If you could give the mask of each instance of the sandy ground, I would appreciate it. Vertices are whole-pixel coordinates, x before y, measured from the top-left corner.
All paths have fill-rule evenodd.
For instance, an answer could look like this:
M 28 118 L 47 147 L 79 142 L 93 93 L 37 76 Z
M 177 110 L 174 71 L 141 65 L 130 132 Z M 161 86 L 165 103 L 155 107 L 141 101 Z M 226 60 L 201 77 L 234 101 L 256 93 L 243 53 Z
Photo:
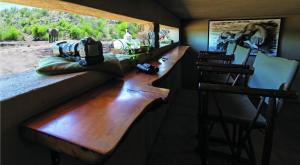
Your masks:
M 16 73 L 21 72 L 32 69 L 36 66 L 41 58 L 46 57 L 52 55 L 52 51 L 51 48 L 52 44 L 47 42 L 48 41 L 19 41 L 17 42 L 0 42 L 0 75 Z

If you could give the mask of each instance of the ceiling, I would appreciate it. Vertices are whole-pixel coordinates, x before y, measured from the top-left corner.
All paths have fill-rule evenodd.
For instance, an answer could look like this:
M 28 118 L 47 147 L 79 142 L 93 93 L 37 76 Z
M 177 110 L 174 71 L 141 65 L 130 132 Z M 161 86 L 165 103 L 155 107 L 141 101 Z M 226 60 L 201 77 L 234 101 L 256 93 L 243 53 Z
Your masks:
M 131 17 L 120 14 L 117 14 L 117 12 L 109 12 L 106 10 L 102 10 L 97 8 L 91 7 L 89 7 L 94 5 L 84 5 L 79 3 L 79 2 L 84 3 L 79 0 L 0 0 L 0 2 L 5 2 L 19 4 L 23 5 L 49 9 L 54 10 L 66 12 L 76 13 L 79 14 L 92 16 L 102 18 L 113 19 L 131 22 L 140 23 L 144 24 L 149 22 L 144 20 Z M 84 2 L 96 2 L 93 0 L 85 0 Z
M 300 14 L 300 0 L 155 0 L 159 3 L 173 14 L 182 19 L 194 19 L 205 18 L 209 19 L 224 18 L 231 18 L 250 17 L 273 16 L 280 16 L 293 15 Z

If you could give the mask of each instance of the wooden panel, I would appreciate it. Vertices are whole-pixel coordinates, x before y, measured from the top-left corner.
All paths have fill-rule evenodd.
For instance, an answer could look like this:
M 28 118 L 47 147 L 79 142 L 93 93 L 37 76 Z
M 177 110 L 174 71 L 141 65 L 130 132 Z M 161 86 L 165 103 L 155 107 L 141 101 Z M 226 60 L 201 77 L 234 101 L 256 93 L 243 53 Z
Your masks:
M 47 9 L 60 11 L 65 12 L 75 13 L 85 15 L 94 16 L 94 17 L 110 19 L 119 20 L 130 22 L 140 23 L 142 24 L 151 23 L 148 21 L 146 21 L 123 15 L 115 14 L 115 13 L 102 10 L 95 8 L 82 5 L 76 3 L 58 0 L 45 1 L 37 0 L 4 0 L 4 2 L 13 3 L 40 8 L 44 8 Z
M 147 106 L 156 101 L 162 99 L 166 99 L 169 93 L 168 89 L 152 87 L 152 83 L 167 75 L 172 68 L 182 57 L 188 48 L 187 46 L 179 46 L 163 56 L 168 60 L 164 61 L 152 62 L 159 67 L 160 71 L 156 74 L 150 75 L 135 71 L 131 71 L 125 76 L 123 80 L 114 80 L 80 96 L 46 113 L 40 115 L 23 124 L 22 129 L 23 135 L 29 139 L 34 140 L 51 148 L 69 154 L 73 152 L 57 145 L 52 145 L 59 143 L 63 146 L 67 146 L 62 143 L 72 144 L 78 146 L 93 153 L 104 154 L 110 153 L 117 145 L 130 126 L 134 122 Z M 45 142 L 47 136 L 51 137 L 51 142 Z M 93 156 L 94 160 L 98 159 Z
M 277 16 L 296 15 L 300 14 L 300 0 L 263 0 L 259 1 L 259 0 L 250 1 L 230 0 L 219 0 L 215 1 L 207 0 L 158 0 L 158 2 L 168 9 L 173 13 L 180 18 L 191 19 L 199 19 L 207 18 L 211 19 L 220 18 L 226 18 L 257 17 L 272 17 Z

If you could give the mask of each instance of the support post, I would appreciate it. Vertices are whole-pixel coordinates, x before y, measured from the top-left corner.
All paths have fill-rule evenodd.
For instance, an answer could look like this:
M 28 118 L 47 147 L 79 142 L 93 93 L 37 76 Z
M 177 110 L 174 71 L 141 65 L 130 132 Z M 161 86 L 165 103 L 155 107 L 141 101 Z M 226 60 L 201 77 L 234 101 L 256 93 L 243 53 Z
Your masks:
M 154 25 L 155 41 L 155 47 L 156 49 L 159 48 L 159 34 L 160 28 L 158 23 L 153 23 Z

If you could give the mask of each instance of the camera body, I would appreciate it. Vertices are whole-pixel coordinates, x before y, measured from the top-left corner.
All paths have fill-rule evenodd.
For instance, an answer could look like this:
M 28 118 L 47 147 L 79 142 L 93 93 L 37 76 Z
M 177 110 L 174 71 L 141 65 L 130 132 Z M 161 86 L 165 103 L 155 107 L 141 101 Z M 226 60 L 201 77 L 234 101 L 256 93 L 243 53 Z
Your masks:
M 152 65 L 148 63 L 143 63 L 145 64 L 137 64 L 136 66 L 139 71 L 149 74 L 154 74 L 158 72 L 159 70 L 159 68 Z
M 95 41 L 93 38 L 90 37 L 82 39 L 78 42 L 79 41 L 68 41 L 70 42 L 65 41 L 59 42 L 53 45 L 52 50 L 53 50 L 53 54 L 59 56 L 77 61 L 82 65 L 86 66 L 87 65 L 94 65 L 102 63 L 104 61 L 102 45 L 101 41 Z

